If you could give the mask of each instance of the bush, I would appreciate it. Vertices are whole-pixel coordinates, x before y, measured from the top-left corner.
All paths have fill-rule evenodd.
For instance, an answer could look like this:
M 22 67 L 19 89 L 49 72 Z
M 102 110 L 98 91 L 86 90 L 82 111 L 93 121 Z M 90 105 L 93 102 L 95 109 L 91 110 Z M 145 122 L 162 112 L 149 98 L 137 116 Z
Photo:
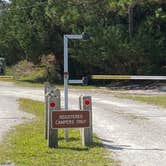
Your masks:
M 54 82 L 59 83 L 61 80 L 60 70 L 60 66 L 59 66 L 57 61 L 54 55 L 52 54 L 50 54 L 46 56 L 44 54 L 41 59 L 41 63 L 42 67 L 44 67 L 45 72 L 44 73 L 44 77 L 45 75 L 46 80 L 52 83 Z
M 15 79 L 18 80 L 31 82 L 35 82 L 42 83 L 46 81 L 53 82 L 59 82 L 61 77 L 60 78 L 60 74 L 57 71 L 55 66 L 51 64 L 52 65 L 49 65 L 46 63 L 41 64 L 37 66 L 36 64 L 36 67 L 33 63 L 26 60 L 22 61 L 19 62 L 19 63 L 15 65 L 10 68 L 7 69 L 7 74 L 10 75 L 14 76 Z

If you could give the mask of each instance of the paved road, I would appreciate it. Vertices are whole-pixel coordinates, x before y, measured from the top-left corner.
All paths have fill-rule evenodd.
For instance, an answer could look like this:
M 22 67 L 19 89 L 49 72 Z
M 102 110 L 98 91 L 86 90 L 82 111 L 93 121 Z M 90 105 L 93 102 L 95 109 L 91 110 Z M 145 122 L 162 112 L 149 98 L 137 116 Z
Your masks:
M 111 95 L 111 93 L 100 91 L 102 90 L 91 90 L 87 91 L 83 90 L 71 90 L 69 93 L 69 107 L 71 108 L 78 109 L 78 97 L 80 94 L 85 95 L 91 95 L 93 98 L 93 121 L 94 131 L 99 137 L 107 148 L 114 152 L 114 157 L 120 160 L 122 166 L 165 166 L 166 160 L 166 109 L 159 108 L 159 107 L 132 101 L 124 99 L 119 99 Z M 38 100 L 43 101 L 43 89 L 23 88 L 15 86 L 11 83 L 5 83 L 0 82 L 0 96 L 12 97 L 16 98 L 23 97 L 30 98 Z M 12 101 L 13 105 L 16 101 Z M 2 104 L 0 100 L 0 107 Z M 62 96 L 63 99 L 63 93 Z M 1 130 L 0 133 L 1 136 Z

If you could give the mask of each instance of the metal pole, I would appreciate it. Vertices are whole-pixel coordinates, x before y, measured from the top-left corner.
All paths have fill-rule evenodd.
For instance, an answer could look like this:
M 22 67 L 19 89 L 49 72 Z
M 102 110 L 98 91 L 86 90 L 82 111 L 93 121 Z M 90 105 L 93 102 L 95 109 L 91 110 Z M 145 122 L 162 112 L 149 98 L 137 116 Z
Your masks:
M 50 82 L 45 82 L 44 87 L 46 88 L 44 89 L 45 95 L 45 138 L 47 141 L 48 137 L 48 111 L 49 113 L 48 108 L 49 110 L 48 105 L 48 97 L 47 93 L 48 93 L 51 87 L 49 83 Z
M 64 107 L 65 111 L 68 111 L 68 83 L 69 79 L 68 66 L 68 39 L 81 39 L 84 37 L 81 35 L 64 35 Z M 68 129 L 64 129 L 64 132 L 65 140 L 68 141 Z
M 69 77 L 68 70 L 68 39 L 66 35 L 64 35 L 64 108 L 66 112 L 68 109 L 68 81 Z M 68 139 L 68 130 L 66 129 L 64 129 L 64 135 L 66 142 Z

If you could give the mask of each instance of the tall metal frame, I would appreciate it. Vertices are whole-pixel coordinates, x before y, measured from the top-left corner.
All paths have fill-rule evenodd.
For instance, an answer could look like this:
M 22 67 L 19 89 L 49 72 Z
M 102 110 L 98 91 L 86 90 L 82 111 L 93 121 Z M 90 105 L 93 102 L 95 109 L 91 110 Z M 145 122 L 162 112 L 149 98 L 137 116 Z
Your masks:
M 81 40 L 83 39 L 83 35 L 70 35 L 66 34 L 65 36 L 64 34 L 64 108 L 67 112 L 68 108 L 68 87 L 69 79 L 68 64 L 68 40 L 70 39 L 77 40 Z M 68 130 L 66 129 L 64 130 L 66 142 L 68 139 Z

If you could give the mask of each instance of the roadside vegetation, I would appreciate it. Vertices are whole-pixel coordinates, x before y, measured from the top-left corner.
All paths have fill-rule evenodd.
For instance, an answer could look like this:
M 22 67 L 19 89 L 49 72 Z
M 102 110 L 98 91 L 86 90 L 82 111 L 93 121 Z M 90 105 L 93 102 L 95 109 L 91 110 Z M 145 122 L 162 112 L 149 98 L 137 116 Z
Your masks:
M 37 83 L 42 83 L 46 81 L 60 83 L 60 77 L 61 77 L 58 73 L 55 68 L 55 64 L 49 64 L 48 61 L 50 60 L 47 60 L 50 58 L 54 58 L 51 54 L 48 58 L 48 59 L 45 59 L 43 58 L 38 65 L 36 63 L 36 65 L 32 62 L 25 60 L 20 61 L 16 64 L 12 66 L 7 68 L 7 70 L 6 75 L 10 75 L 14 77 L 14 80 L 22 82 Z
M 63 34 L 80 34 L 85 30 L 89 35 L 89 40 L 85 42 L 77 40 L 70 40 L 69 45 L 69 69 L 71 78 L 77 77 L 80 78 L 85 75 L 100 74 L 120 74 L 143 75 L 161 75 L 165 74 L 166 68 L 166 51 L 165 47 L 166 39 L 166 4 L 164 0 L 117 0 L 119 1 L 111 0 L 100 1 L 92 0 L 76 0 L 59 0 L 55 1 L 49 0 L 31 0 L 27 1 L 19 0 L 13 0 L 9 2 L 2 0 L 0 4 L 1 13 L 0 18 L 0 57 L 5 57 L 8 65 L 14 65 L 23 60 L 29 61 L 38 66 L 35 70 L 38 70 L 38 80 L 41 81 L 41 73 L 47 77 L 47 73 L 39 68 L 41 61 L 49 68 L 48 73 L 49 79 L 57 83 L 63 79 Z M 32 73 L 33 77 L 36 77 L 36 73 Z M 49 58 L 50 54 L 55 58 Z M 43 61 L 45 59 L 48 61 Z M 51 64 L 55 65 L 49 66 Z
M 154 96 L 138 96 L 128 95 L 124 95 L 122 96 L 118 96 L 121 97 L 134 100 L 137 101 L 145 102 L 151 104 L 152 104 L 166 108 L 166 95 L 158 96 L 160 95 Z
M 109 158 L 107 150 L 103 148 L 103 146 L 99 140 L 95 135 L 94 138 L 94 143 L 89 147 L 82 147 L 81 140 L 79 134 L 79 130 L 70 129 L 69 132 L 70 137 L 69 142 L 65 142 L 63 135 L 63 130 L 59 130 L 59 148 L 55 149 L 51 149 L 47 147 L 47 143 L 44 137 L 44 104 L 42 103 L 27 99 L 20 99 L 19 101 L 20 105 L 20 109 L 33 114 L 37 117 L 34 121 L 27 122 L 24 124 L 17 126 L 15 130 L 11 131 L 5 139 L 2 145 L 0 145 L 0 162 L 1 164 L 13 162 L 18 166 L 63 166 L 61 165 L 68 166 L 106 166 L 115 165 L 118 163 Z
M 13 79 L 1 79 L 0 77 L 0 80 L 8 81 L 12 81 L 18 85 L 22 86 L 35 87 L 43 87 L 44 82 L 48 81 L 49 82 L 56 86 L 58 88 L 63 88 L 63 80 L 56 79 L 58 78 L 58 77 L 56 72 L 51 70 L 55 76 L 51 76 L 51 79 L 48 71 L 48 67 L 52 68 L 52 65 L 44 65 L 42 62 L 38 65 L 34 65 L 33 63 L 26 60 L 22 61 L 21 61 L 15 65 L 11 66 L 13 67 L 8 67 L 7 70 L 6 75 L 11 76 L 13 76 Z M 96 88 L 96 86 L 90 85 L 86 86 L 80 85 L 69 85 L 69 88 L 73 89 L 92 89 Z

